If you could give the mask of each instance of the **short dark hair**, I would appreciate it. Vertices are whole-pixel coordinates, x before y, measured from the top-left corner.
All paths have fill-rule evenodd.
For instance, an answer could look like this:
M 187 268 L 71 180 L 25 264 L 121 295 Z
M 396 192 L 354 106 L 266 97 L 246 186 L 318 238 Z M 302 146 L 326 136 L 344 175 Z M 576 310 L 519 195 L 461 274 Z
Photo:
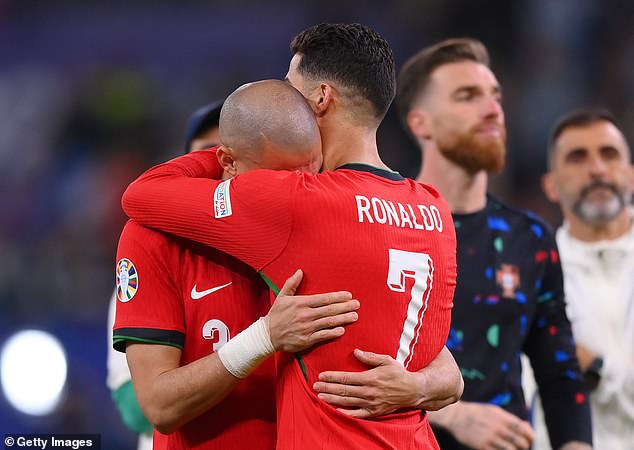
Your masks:
M 415 100 L 428 86 L 431 76 L 435 69 L 446 64 L 467 61 L 473 61 L 490 67 L 490 60 L 488 51 L 482 42 L 471 38 L 454 38 L 442 41 L 432 46 L 424 48 L 407 60 L 400 71 L 398 79 L 397 100 L 397 105 L 400 118 L 406 125 L 406 118 Z
M 335 81 L 359 94 L 369 102 L 376 118 L 382 120 L 395 96 L 396 84 L 396 74 L 393 53 L 387 41 L 374 31 L 360 24 L 339 24 L 323 23 L 309 28 L 294 37 L 290 46 L 292 54 L 301 54 L 302 58 L 298 68 L 299 72 L 305 76 Z
M 185 136 L 184 153 L 190 153 L 192 142 L 201 135 L 214 128 L 219 128 L 219 123 L 220 113 L 225 99 L 221 100 L 218 100 L 201 107 L 194 112 L 188 122 L 186 128 Z
M 619 129 L 620 127 L 612 113 L 608 109 L 602 108 L 586 108 L 584 109 L 576 109 L 568 112 L 558 118 L 555 123 L 550 134 L 548 145 L 548 169 L 552 167 L 555 145 L 556 141 L 566 129 L 573 127 L 585 127 L 601 121 L 609 122 Z

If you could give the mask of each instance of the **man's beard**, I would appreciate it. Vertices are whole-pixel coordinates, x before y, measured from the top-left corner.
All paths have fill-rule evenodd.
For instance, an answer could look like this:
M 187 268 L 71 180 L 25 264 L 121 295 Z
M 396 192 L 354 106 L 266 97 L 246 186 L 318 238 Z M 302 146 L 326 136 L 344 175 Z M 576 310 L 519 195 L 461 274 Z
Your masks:
M 468 172 L 474 174 L 482 170 L 492 173 L 498 173 L 505 167 L 506 145 L 506 133 L 504 128 L 501 128 L 501 137 L 498 139 L 491 139 L 483 141 L 476 136 L 477 132 L 477 127 L 467 133 L 461 134 L 442 141 L 438 141 L 438 147 L 441 153 L 448 159 Z
M 620 192 L 616 185 L 600 180 L 596 180 L 581 190 L 579 198 L 573 205 L 572 210 L 576 216 L 585 222 L 591 225 L 602 225 L 614 219 L 625 207 L 631 200 L 631 193 L 627 192 Z M 609 199 L 605 200 L 601 199 L 593 200 L 588 198 L 592 191 L 600 188 L 610 190 L 613 194 Z

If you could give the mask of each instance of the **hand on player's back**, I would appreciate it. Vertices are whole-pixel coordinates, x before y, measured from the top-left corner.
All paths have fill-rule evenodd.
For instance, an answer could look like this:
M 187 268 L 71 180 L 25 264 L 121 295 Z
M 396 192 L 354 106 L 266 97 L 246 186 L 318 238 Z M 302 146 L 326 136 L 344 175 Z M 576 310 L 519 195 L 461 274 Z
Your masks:
M 266 317 L 269 328 L 271 341 L 277 351 L 298 352 L 324 341 L 336 338 L 344 334 L 344 325 L 355 322 L 358 318 L 357 310 L 360 306 L 359 300 L 352 299 L 351 293 L 344 291 L 310 295 L 294 295 L 303 277 L 303 272 L 298 269 L 285 283 Z
M 464 385 L 460 371 L 448 348 L 444 347 L 435 359 L 425 367 L 416 372 L 410 372 L 400 363 L 390 356 L 355 349 L 354 356 L 371 369 L 361 372 L 329 371 L 319 373 L 319 381 L 312 385 L 320 399 L 338 408 L 341 412 L 356 418 L 371 418 L 388 414 L 402 408 L 417 408 L 436 411 L 458 401 L 463 391 Z
M 356 418 L 367 418 L 376 417 L 391 413 L 400 408 L 407 407 L 415 407 L 419 399 L 419 395 L 414 382 L 410 382 L 409 378 L 415 375 L 408 371 L 392 357 L 356 349 L 354 353 L 355 357 L 372 368 L 362 372 L 322 372 L 313 387 L 320 399 L 336 407 L 343 413 Z

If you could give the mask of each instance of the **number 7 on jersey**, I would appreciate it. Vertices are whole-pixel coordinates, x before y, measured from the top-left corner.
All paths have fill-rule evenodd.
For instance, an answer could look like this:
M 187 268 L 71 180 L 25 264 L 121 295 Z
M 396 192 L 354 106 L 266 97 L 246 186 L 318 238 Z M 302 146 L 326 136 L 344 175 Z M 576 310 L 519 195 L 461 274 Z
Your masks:
M 406 292 L 406 278 L 413 278 L 414 282 L 411 292 L 411 298 L 409 302 L 396 358 L 406 369 L 413 357 L 413 351 L 418 339 L 433 282 L 433 262 L 429 254 L 411 252 L 393 249 L 389 249 L 389 264 L 387 282 L 389 289 L 396 292 Z

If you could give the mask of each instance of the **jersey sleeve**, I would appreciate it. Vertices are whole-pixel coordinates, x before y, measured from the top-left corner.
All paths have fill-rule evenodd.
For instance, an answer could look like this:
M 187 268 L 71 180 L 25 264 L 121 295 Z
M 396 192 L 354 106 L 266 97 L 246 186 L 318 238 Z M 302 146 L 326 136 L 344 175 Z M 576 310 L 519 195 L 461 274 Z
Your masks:
M 175 245 L 169 243 L 164 235 L 142 227 L 133 221 L 129 221 L 124 228 L 120 240 L 117 253 L 116 274 L 116 311 L 113 332 L 113 348 L 124 353 L 126 344 L 131 341 L 169 345 L 182 349 L 184 344 L 185 320 L 183 305 L 174 278 L 179 275 L 178 253 Z
M 571 441 L 592 442 L 591 430 L 590 407 L 587 389 L 582 377 L 576 356 L 571 326 L 565 312 L 562 270 L 553 236 L 547 234 L 535 257 L 537 266 L 542 272 L 537 287 L 539 291 L 536 315 L 524 346 L 524 350 L 531 362 L 542 401 L 548 431 L 553 449 Z
M 122 206 L 128 216 L 144 226 L 176 235 L 216 248 L 241 260 L 258 270 L 278 256 L 288 241 L 292 225 L 291 203 L 294 191 L 303 180 L 303 174 L 296 172 L 280 172 L 265 170 L 252 171 L 225 181 L 209 178 L 218 178 L 218 165 L 214 151 L 189 154 L 150 169 L 128 187 L 122 199 Z
M 111 296 L 108 310 L 107 333 L 107 371 L 106 384 L 112 393 L 125 384 L 131 381 L 131 376 L 125 355 L 115 350 L 112 345 L 113 337 L 113 329 L 115 317 L 115 312 L 117 299 L 116 290 Z

